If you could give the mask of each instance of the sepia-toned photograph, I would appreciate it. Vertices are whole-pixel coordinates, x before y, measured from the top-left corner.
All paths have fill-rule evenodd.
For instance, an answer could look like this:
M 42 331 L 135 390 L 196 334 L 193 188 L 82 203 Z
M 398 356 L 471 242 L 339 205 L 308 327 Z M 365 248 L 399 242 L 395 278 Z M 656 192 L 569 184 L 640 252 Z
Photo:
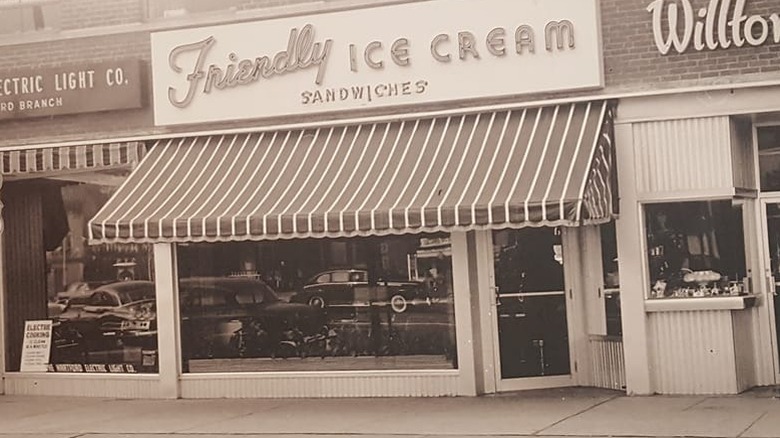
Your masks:
M 0 0 L 0 438 L 303 436 L 383 437 L 780 438 L 780 0 Z

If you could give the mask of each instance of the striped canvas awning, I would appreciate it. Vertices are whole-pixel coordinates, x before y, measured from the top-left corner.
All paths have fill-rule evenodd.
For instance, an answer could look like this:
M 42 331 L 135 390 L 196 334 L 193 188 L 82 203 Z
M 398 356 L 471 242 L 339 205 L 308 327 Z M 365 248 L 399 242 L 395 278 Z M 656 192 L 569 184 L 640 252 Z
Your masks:
M 571 226 L 608 220 L 613 216 L 614 194 L 611 106 L 608 102 L 592 102 L 422 119 L 291 130 L 180 138 L 157 141 L 139 167 L 89 224 L 92 242 L 180 242 L 258 240 L 313 237 L 340 237 L 529 226 Z
M 6 150 L 0 151 L 0 172 L 6 180 L 62 175 L 64 173 L 105 170 L 131 167 L 140 162 L 146 150 L 144 143 L 140 142 L 111 143 L 36 148 L 23 150 Z

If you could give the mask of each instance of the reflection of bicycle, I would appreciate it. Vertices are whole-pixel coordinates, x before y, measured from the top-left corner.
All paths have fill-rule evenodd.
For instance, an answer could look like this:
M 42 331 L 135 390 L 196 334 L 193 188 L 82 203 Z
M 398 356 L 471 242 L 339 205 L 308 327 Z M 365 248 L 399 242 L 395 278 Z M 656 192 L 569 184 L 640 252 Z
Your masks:
M 297 328 L 289 329 L 284 335 L 284 339 L 280 340 L 276 347 L 275 357 L 298 357 L 302 358 L 311 357 L 319 357 L 324 358 L 330 354 L 338 343 L 338 337 L 335 331 L 327 326 L 323 326 L 318 333 L 306 335 Z
M 60 321 L 55 321 L 52 326 L 52 355 L 51 362 L 54 363 L 64 360 L 71 360 L 84 358 L 88 353 L 86 342 L 83 336 L 80 332 L 69 325 L 63 325 Z

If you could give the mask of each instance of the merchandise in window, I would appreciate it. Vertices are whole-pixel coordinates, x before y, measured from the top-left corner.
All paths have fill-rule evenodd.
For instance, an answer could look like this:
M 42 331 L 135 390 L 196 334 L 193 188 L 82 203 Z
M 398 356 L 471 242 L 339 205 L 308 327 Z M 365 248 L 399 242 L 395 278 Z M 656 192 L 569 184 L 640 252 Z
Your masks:
M 73 172 L 62 171 L 48 178 L 6 182 L 3 187 L 6 250 L 8 371 L 31 371 L 22 360 L 27 341 L 31 336 L 25 329 L 26 324 L 43 321 L 45 327 L 51 326 L 46 370 L 50 372 L 157 373 L 157 334 L 151 245 L 115 244 L 88 245 L 87 223 L 109 198 L 118 185 L 129 174 L 129 169 L 113 169 L 109 171 Z
M 750 290 L 746 267 L 742 206 L 729 200 L 652 204 L 646 206 L 647 245 L 651 286 L 650 298 L 671 298 L 736 296 L 748 294 Z
M 181 342 L 185 373 L 227 372 L 451 369 L 457 367 L 449 239 L 421 236 L 394 236 L 381 238 L 315 239 L 255 243 L 183 244 L 178 246 L 179 297 L 181 320 Z M 410 260 L 415 260 L 415 271 L 410 270 Z M 430 242 L 440 243 L 434 249 Z

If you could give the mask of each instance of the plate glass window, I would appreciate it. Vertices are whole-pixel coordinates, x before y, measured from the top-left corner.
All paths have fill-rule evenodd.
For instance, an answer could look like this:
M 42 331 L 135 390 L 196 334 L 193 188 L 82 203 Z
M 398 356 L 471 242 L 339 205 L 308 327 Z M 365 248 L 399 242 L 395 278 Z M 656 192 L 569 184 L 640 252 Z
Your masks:
M 746 266 L 742 204 L 731 200 L 650 204 L 645 206 L 650 285 L 650 298 L 677 298 L 708 297 L 746 294 L 750 290 Z
M 339 239 L 308 239 L 268 242 L 184 244 L 178 246 L 178 261 L 182 349 L 185 373 L 226 372 L 452 369 L 457 367 L 450 245 L 447 235 L 429 237 L 424 235 Z
M 7 281 L 6 314 L 7 371 L 20 371 L 20 355 L 23 345 L 25 321 L 52 320 L 52 330 L 48 372 L 153 373 L 158 372 L 155 288 L 153 280 L 152 246 L 140 244 L 110 244 L 90 245 L 87 238 L 87 221 L 94 216 L 130 172 L 130 165 L 112 165 L 110 169 L 95 171 L 76 171 L 65 169 L 42 172 L 34 178 L 18 179 L 11 175 L 6 178 L 2 191 L 6 261 L 4 265 Z M 53 157 L 62 157 L 57 150 Z

